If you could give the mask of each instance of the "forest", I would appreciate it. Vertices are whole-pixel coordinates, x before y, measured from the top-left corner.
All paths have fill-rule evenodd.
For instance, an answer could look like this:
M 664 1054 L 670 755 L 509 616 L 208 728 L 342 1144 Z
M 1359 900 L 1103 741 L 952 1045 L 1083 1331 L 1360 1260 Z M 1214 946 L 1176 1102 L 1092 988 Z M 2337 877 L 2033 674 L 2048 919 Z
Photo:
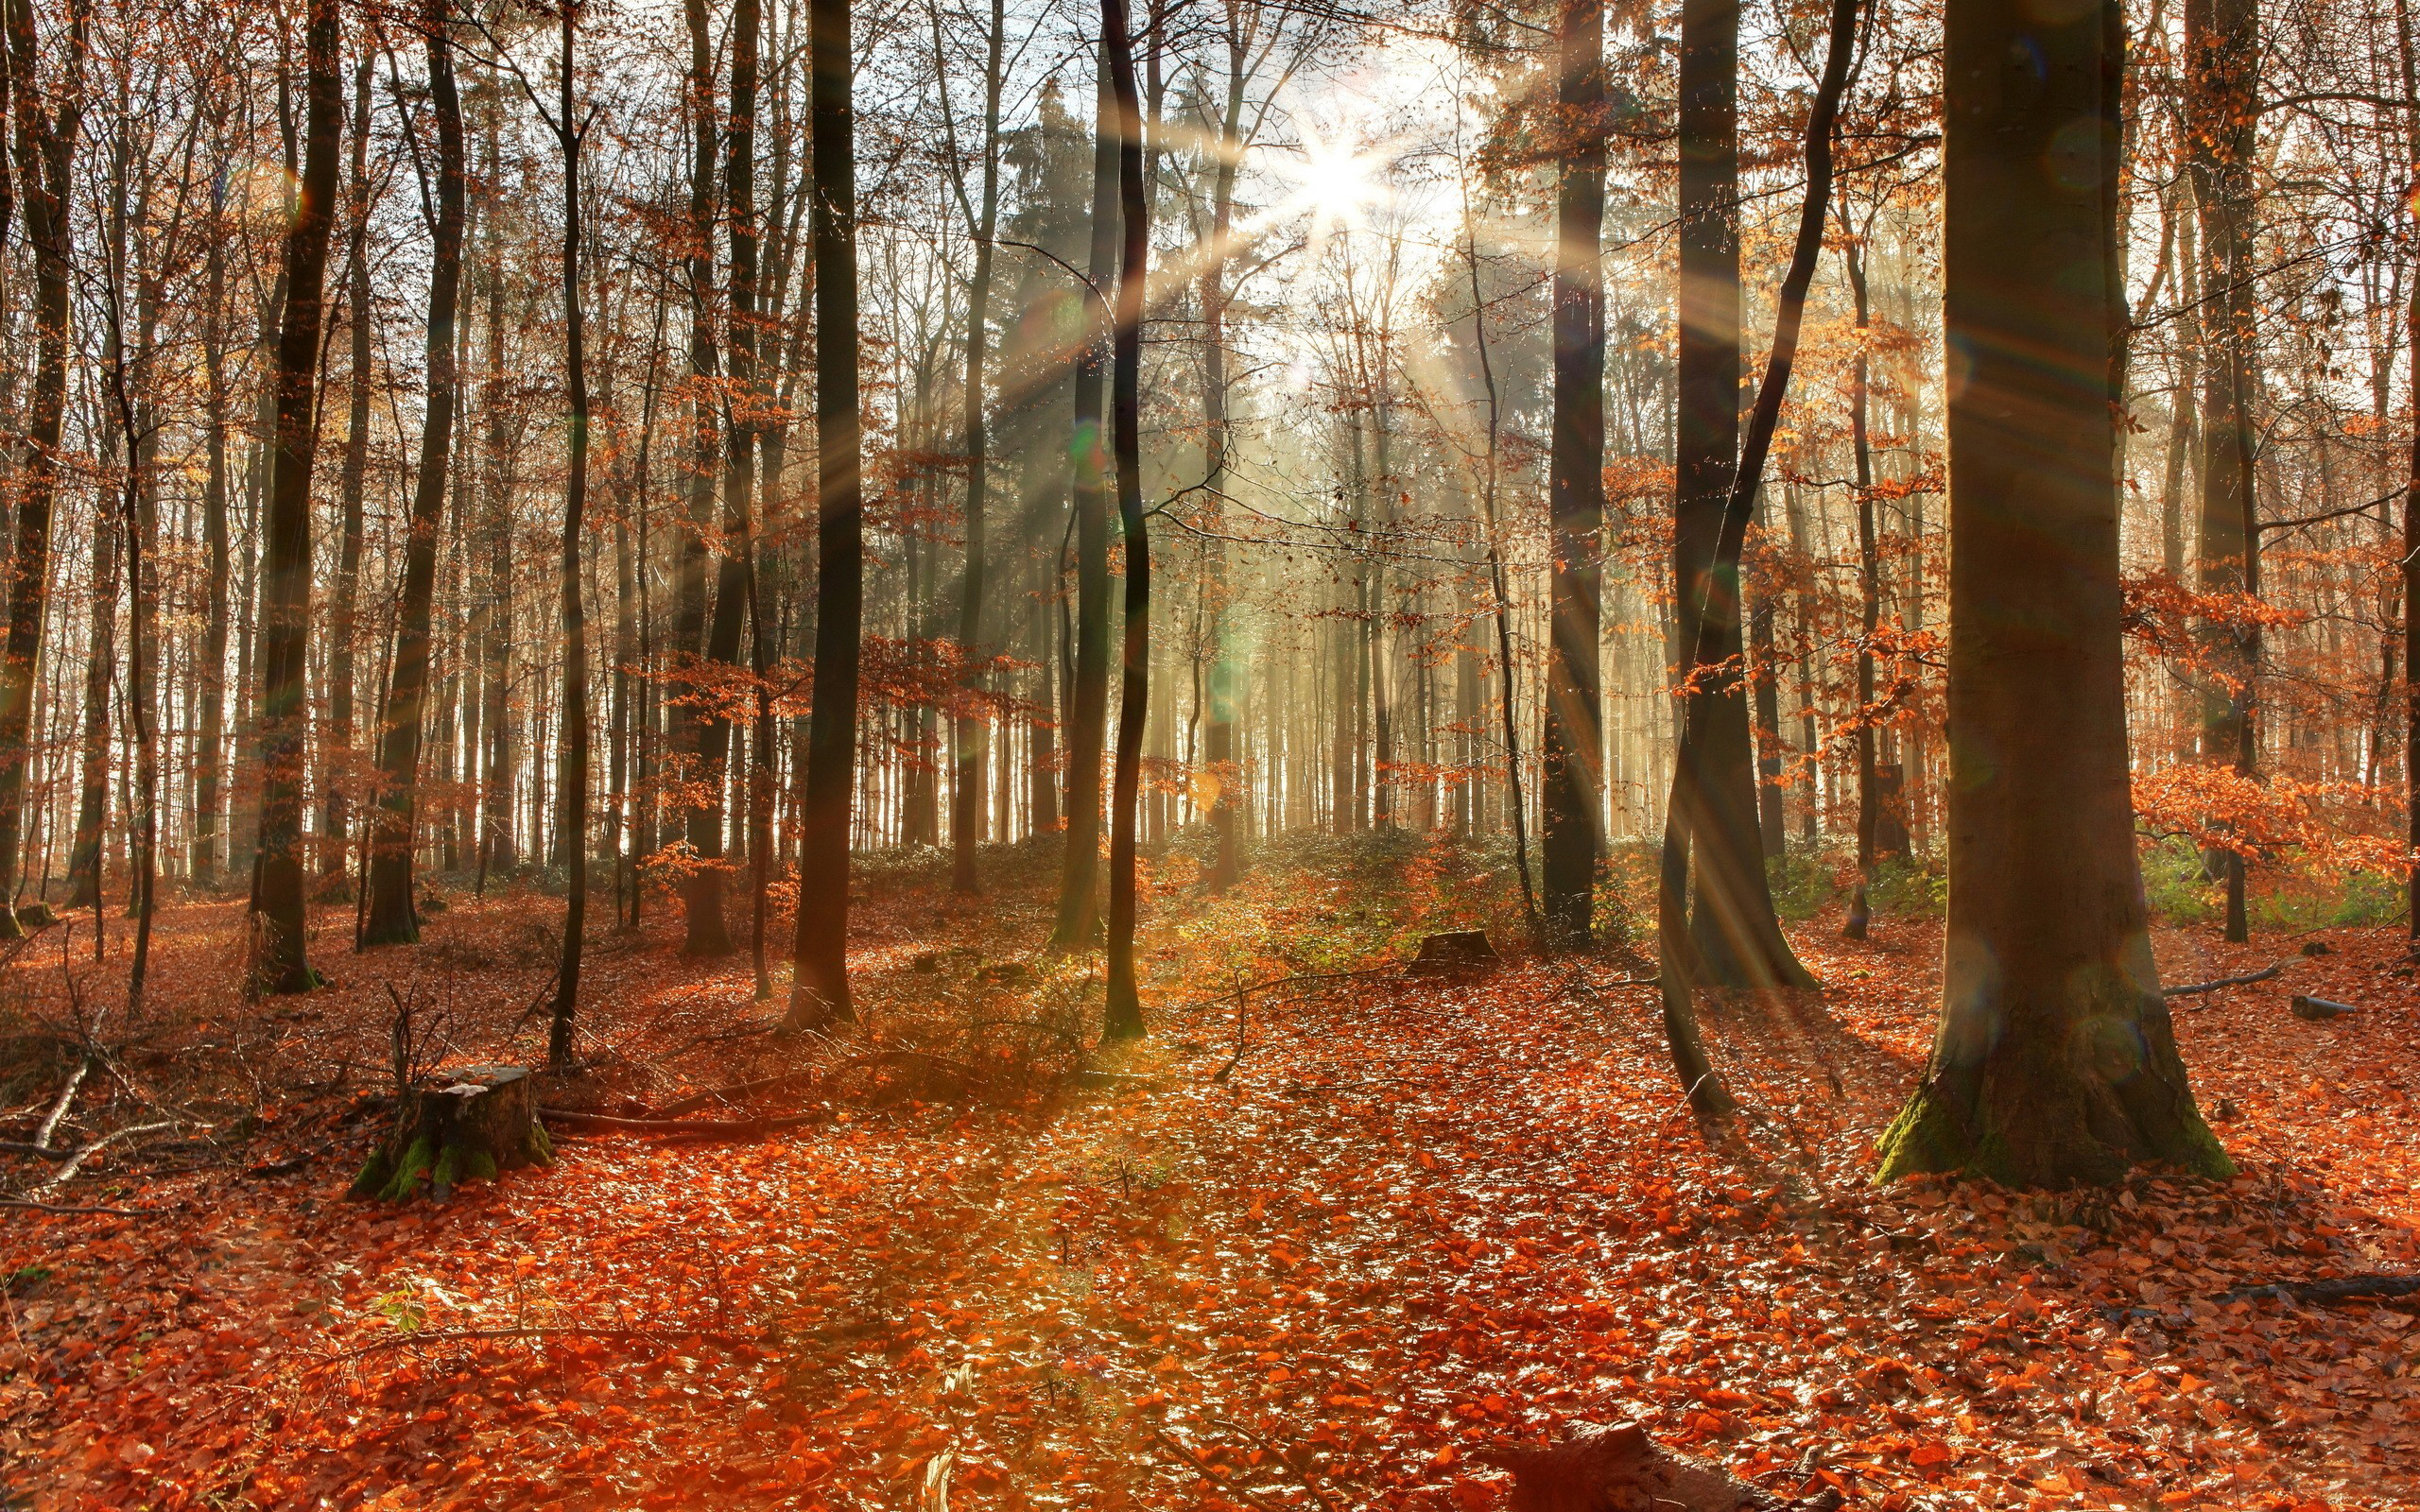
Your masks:
M 0 1508 L 1147 1508 L 1560 1512 L 2420 1507 L 2420 1123 L 2406 1037 L 2420 1034 L 2420 42 L 2406 0 L 0 0 Z

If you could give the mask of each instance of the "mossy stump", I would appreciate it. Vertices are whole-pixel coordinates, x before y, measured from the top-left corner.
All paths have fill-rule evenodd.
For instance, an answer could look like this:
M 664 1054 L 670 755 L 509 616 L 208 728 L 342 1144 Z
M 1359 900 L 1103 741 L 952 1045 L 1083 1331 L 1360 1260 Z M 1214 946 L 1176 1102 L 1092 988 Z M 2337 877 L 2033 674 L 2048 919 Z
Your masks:
M 352 1195 L 396 1202 L 411 1197 L 425 1179 L 431 1195 L 442 1202 L 461 1181 L 474 1177 L 493 1178 L 500 1171 L 551 1161 L 551 1144 L 537 1116 L 534 1083 L 526 1067 L 475 1066 L 449 1070 L 435 1080 L 407 1089 L 388 1143 L 371 1156 L 353 1183 Z

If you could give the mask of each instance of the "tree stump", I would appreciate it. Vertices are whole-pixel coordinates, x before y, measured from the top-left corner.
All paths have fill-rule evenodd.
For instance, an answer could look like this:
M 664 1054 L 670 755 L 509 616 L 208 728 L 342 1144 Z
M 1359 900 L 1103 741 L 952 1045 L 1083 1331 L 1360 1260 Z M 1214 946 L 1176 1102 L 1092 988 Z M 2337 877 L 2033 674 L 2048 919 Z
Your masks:
M 472 1066 L 442 1073 L 438 1080 L 406 1090 L 388 1143 L 371 1156 L 352 1185 L 354 1196 L 398 1202 L 411 1196 L 425 1177 L 432 1195 L 443 1202 L 458 1183 L 473 1177 L 493 1178 L 502 1170 L 551 1161 L 551 1143 L 537 1118 L 533 1080 L 525 1067 Z
M 1544 1449 L 1501 1451 L 1490 1457 L 1513 1473 L 1512 1505 L 1516 1512 L 1825 1512 L 1841 1504 L 1839 1494 L 1826 1488 L 1794 1502 L 1774 1496 L 1709 1464 L 1658 1447 L 1634 1423 L 1577 1426 L 1564 1443 Z
M 1500 964 L 1500 957 L 1484 932 L 1478 929 L 1433 934 L 1424 937 L 1412 966 L 1414 971 L 1426 973 L 1490 970 Z

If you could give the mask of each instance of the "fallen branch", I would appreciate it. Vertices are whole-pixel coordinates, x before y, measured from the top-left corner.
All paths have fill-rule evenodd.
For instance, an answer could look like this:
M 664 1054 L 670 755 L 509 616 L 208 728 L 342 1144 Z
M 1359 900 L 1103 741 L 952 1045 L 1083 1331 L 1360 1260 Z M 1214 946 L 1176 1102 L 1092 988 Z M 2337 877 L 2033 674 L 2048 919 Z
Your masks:
M 2365 1274 L 2309 1281 L 2272 1281 L 2240 1286 L 2220 1293 L 2215 1299 L 2219 1304 L 2264 1299 L 2318 1304 L 2361 1300 L 2388 1300 L 2420 1295 L 2420 1275 Z M 2172 1322 L 2171 1316 L 2154 1308 L 2143 1306 L 2114 1306 L 2100 1309 L 2102 1317 L 2113 1324 L 2142 1320 Z
M 2272 980 L 2281 975 L 2284 962 L 2278 962 L 2257 971 L 2218 979 L 2211 981 L 2163 989 L 2162 996 L 2169 999 L 2213 992 L 2231 988 Z
M 124 1127 L 93 1141 L 76 1151 L 55 1174 L 31 1189 L 38 1194 L 64 1184 L 75 1177 L 87 1159 L 113 1143 L 140 1134 L 174 1127 L 177 1121 L 167 1120 Z
M 2356 1300 L 2380 1300 L 2420 1295 L 2420 1275 L 2365 1274 L 2302 1282 L 2275 1281 L 2236 1288 L 2220 1295 L 2220 1302 L 2269 1298 L 2316 1303 Z
M 1321 982 L 1347 980 L 1386 974 L 1401 970 L 1401 963 L 1389 962 L 1375 967 L 1333 972 L 1305 972 L 1284 976 L 1248 985 L 1237 990 L 1244 996 L 1301 982 Z M 1236 994 L 1223 993 L 1219 996 L 1184 1005 L 1184 1009 L 1191 1009 L 1214 1006 Z
M 49 1150 L 57 1129 L 92 1068 L 93 1058 L 88 1055 L 78 1062 L 75 1071 L 60 1091 L 35 1136 L 34 1143 L 43 1153 Z
M 746 1120 L 690 1120 L 667 1118 L 637 1118 L 542 1107 L 537 1113 L 542 1119 L 582 1127 L 681 1137 L 747 1138 L 823 1122 L 826 1115 L 820 1113 Z

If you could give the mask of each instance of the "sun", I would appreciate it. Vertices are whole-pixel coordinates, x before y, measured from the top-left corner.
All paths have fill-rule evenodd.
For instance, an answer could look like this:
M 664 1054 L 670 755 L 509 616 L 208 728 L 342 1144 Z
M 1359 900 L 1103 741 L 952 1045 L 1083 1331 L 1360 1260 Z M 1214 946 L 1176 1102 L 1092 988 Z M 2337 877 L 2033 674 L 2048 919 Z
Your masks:
M 1387 188 L 1378 177 L 1382 164 L 1349 139 L 1329 140 L 1307 129 L 1303 136 L 1299 160 L 1293 166 L 1295 206 L 1311 214 L 1316 229 L 1357 229 L 1366 224 L 1366 211 L 1388 198 Z

